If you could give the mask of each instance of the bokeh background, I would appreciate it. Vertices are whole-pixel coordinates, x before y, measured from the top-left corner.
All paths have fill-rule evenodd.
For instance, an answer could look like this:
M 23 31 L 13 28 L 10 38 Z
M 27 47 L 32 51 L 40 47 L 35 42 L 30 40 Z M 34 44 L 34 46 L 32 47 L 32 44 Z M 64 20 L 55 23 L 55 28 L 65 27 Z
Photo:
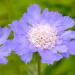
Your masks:
M 35 3 L 39 5 L 42 9 L 48 8 L 51 11 L 57 11 L 63 14 L 64 15 L 71 16 L 69 17 L 75 18 L 75 0 L 0 0 L 0 26 L 2 27 L 6 26 L 11 23 L 15 20 L 19 20 L 22 16 L 24 12 L 25 13 L 27 10 L 28 6 L 32 5 L 30 4 L 35 4 Z M 4 64 L 0 64 L 0 75 L 37 75 L 37 61 L 36 59 L 38 58 L 36 54 L 35 53 L 33 59 L 30 63 L 26 64 L 22 61 L 21 61 L 20 57 L 13 52 L 12 52 L 10 56 L 6 58 L 9 60 L 8 64 L 2 65 Z M 64 58 L 58 62 L 56 62 L 52 65 L 44 64 L 41 63 L 41 75 L 75 75 L 75 56 L 72 55 L 68 58 Z M 75 30 L 74 26 L 72 29 Z

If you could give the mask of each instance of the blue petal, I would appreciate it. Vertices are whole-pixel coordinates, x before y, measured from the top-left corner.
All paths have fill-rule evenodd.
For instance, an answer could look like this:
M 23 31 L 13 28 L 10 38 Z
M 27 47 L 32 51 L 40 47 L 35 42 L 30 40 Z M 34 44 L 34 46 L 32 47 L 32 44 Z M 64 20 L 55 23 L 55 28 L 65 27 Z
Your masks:
M 68 40 L 75 39 L 75 31 L 74 31 L 68 30 L 70 31 L 65 31 L 60 37 L 64 40 Z
M 60 21 L 61 21 L 62 17 L 63 17 L 60 13 L 56 12 L 49 12 L 48 9 L 45 9 L 42 14 L 42 19 L 45 20 L 46 20 L 46 22 L 53 26 L 58 26 L 58 24 L 55 24 Z
M 66 29 L 71 27 L 74 26 L 75 22 L 73 19 L 68 16 L 64 16 L 63 20 L 62 25 L 64 25 Z
M 11 24 L 8 26 L 10 26 L 12 31 L 14 31 L 14 33 L 18 34 L 25 35 L 29 29 L 28 30 L 29 26 L 27 26 L 26 22 L 25 24 L 22 20 L 20 21 L 15 21 Z
M 6 28 L 0 28 L 0 44 L 2 44 L 6 42 L 8 37 L 10 33 L 10 29 L 9 29 L 5 27 Z
M 9 56 L 12 50 L 12 46 L 11 41 L 6 41 L 3 46 L 0 47 L 0 57 L 3 56 Z
M 33 4 L 35 5 L 32 5 L 28 8 L 27 13 L 29 13 L 29 14 L 34 16 L 35 18 L 39 13 L 40 15 L 41 9 L 37 4 Z
M 21 59 L 26 63 L 30 62 L 32 58 L 33 53 L 27 53 L 29 54 L 25 54 L 21 56 Z
M 22 22 L 25 23 L 31 26 L 33 26 L 37 24 L 37 23 L 40 19 L 41 10 L 40 7 L 36 4 L 34 5 L 32 5 L 28 8 L 27 13 L 25 13 L 22 17 L 20 21 L 24 21 Z
M 0 64 L 7 64 L 8 61 L 7 61 L 5 57 L 0 57 Z
M 18 23 L 19 25 L 18 21 L 15 21 L 11 24 L 8 25 L 10 26 L 12 31 L 17 32 L 18 32 Z
M 75 39 L 74 41 L 70 41 L 66 42 L 66 46 L 67 45 L 69 49 L 69 53 L 73 55 L 75 55 Z
M 65 45 L 57 45 L 57 46 L 53 48 L 52 52 L 54 53 L 58 53 L 59 52 L 60 53 L 64 53 L 68 52 L 68 47 Z
M 59 31 L 63 31 L 67 29 L 72 27 L 72 25 L 73 27 L 75 23 L 73 19 L 68 16 L 63 16 L 62 20 L 61 18 L 59 22 L 58 20 L 55 24 L 56 24 Z
M 58 61 L 63 57 L 59 54 L 55 54 L 48 50 L 42 50 L 44 51 L 40 51 L 39 53 L 41 57 L 42 62 L 45 63 L 52 64 L 56 61 Z
M 16 35 L 14 41 L 14 42 L 18 44 L 15 45 L 17 45 L 15 49 L 15 50 L 18 55 L 22 55 L 30 52 L 35 52 L 36 50 L 36 49 L 29 41 L 26 37 L 27 36 L 20 35 Z
M 70 53 L 68 52 L 64 53 L 61 53 L 62 56 L 68 58 L 70 55 Z

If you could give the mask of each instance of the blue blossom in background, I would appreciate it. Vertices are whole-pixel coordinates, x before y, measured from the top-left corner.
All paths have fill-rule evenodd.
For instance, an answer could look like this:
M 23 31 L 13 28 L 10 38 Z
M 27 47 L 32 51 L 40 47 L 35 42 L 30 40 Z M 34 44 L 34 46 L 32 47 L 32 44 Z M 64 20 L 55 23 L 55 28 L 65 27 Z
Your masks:
M 22 60 L 26 63 L 30 62 L 32 58 L 34 52 L 38 52 L 41 58 L 41 61 L 44 63 L 52 64 L 56 61 L 58 61 L 62 58 L 64 57 L 68 57 L 71 54 L 75 55 L 75 31 L 70 30 L 66 30 L 69 28 L 73 26 L 74 26 L 75 23 L 73 19 L 68 16 L 64 16 L 57 12 L 49 12 L 48 9 L 45 9 L 43 12 L 41 9 L 38 5 L 34 4 L 35 5 L 32 5 L 28 8 L 27 13 L 24 14 L 22 18 L 18 21 L 14 21 L 13 23 L 9 25 L 14 33 L 14 38 L 13 40 L 15 44 L 15 52 L 19 55 L 20 55 Z
M 5 28 L 0 28 L 0 64 L 6 64 L 8 62 L 6 58 L 5 58 L 7 55 L 8 57 L 11 51 L 11 46 L 13 46 L 9 44 L 11 44 L 11 41 L 9 40 L 7 40 L 10 33 L 10 30 L 8 28 L 4 27 Z

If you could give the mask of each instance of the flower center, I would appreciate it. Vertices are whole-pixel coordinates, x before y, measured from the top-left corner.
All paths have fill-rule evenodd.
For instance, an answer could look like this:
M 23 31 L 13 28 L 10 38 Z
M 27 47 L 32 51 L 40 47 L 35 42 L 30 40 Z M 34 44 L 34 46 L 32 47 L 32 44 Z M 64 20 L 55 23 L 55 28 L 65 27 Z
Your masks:
M 40 48 L 44 49 L 53 48 L 55 46 L 57 38 L 57 32 L 55 28 L 53 27 L 48 26 L 50 25 L 37 25 L 39 26 L 32 27 L 31 30 L 30 29 L 28 36 L 29 34 L 29 41 L 37 47 Z

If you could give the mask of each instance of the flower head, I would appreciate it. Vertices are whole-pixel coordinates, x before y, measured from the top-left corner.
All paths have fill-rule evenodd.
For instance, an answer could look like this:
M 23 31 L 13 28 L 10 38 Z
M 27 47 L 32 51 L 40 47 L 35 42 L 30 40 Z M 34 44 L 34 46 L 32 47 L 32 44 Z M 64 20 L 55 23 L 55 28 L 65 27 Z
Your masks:
M 57 12 L 49 12 L 48 9 L 46 9 L 42 12 L 40 7 L 38 5 L 34 4 L 35 5 L 32 5 L 28 8 L 27 13 L 24 14 L 22 18 L 18 21 L 14 21 L 10 26 L 11 28 L 14 33 L 14 37 L 13 41 L 16 43 L 15 50 L 18 55 L 20 55 L 22 60 L 26 63 L 30 62 L 31 59 L 34 52 L 38 52 L 41 58 L 41 61 L 44 63 L 53 64 L 54 62 L 59 60 L 64 57 L 68 57 L 71 54 L 75 54 L 75 31 L 70 30 L 66 30 L 69 28 L 73 26 L 74 26 L 75 23 L 73 19 L 68 16 L 64 16 Z
M 10 46 L 10 40 L 7 40 L 10 33 L 10 29 L 9 29 L 5 27 L 6 28 L 0 28 L 0 64 L 6 64 L 8 62 L 5 57 L 9 55 L 11 51 L 11 46 L 10 48 L 11 44 Z

